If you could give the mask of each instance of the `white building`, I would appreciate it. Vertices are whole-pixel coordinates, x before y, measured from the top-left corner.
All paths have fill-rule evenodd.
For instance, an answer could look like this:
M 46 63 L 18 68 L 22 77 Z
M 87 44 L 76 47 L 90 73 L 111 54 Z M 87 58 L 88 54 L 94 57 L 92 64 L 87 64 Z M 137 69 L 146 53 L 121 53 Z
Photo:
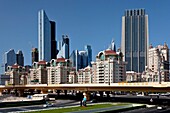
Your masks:
M 77 72 L 78 83 L 81 84 L 87 84 L 85 83 L 89 84 L 92 83 L 92 68 L 89 66 L 87 66 L 87 67 L 83 69 L 79 69 L 78 74 Z
M 149 49 L 148 60 L 148 66 L 146 68 L 145 73 L 146 75 L 145 74 L 146 81 L 153 82 L 158 82 L 159 80 L 159 71 L 161 76 L 161 81 L 169 81 L 169 50 L 167 45 L 166 43 L 163 45 L 158 45 L 157 47 L 153 47 L 152 44 Z
M 117 53 L 113 50 L 108 49 L 108 50 L 103 51 L 99 52 L 97 56 L 96 57 L 96 62 L 92 62 L 92 75 L 93 83 L 104 83 L 108 84 L 112 83 L 123 82 L 126 80 L 126 65 L 127 63 L 123 61 L 123 54 L 121 52 L 117 52 Z
M 69 60 L 63 58 L 60 58 L 56 59 L 52 59 L 50 63 L 50 67 L 47 67 L 48 73 L 48 84 L 56 84 L 69 83 L 69 76 L 70 72 L 75 70 L 75 68 L 72 68 Z
M 34 62 L 33 65 L 32 69 L 30 69 L 30 76 L 31 80 L 30 84 L 47 84 L 47 70 L 46 65 L 47 67 L 47 62 L 45 61 L 40 61 L 38 62 Z

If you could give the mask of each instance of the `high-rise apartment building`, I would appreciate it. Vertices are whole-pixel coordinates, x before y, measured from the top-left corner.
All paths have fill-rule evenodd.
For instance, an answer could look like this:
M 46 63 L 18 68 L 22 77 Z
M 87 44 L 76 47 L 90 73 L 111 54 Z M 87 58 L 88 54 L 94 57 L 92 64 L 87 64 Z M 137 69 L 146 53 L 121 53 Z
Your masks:
M 126 78 L 126 62 L 123 61 L 123 54 L 121 52 L 117 52 L 113 50 L 108 49 L 100 52 L 99 52 L 97 56 L 96 57 L 96 61 L 94 62 L 92 62 L 92 75 L 93 75 L 92 79 L 93 83 L 103 83 L 108 84 L 121 82 L 125 82 Z
M 16 52 L 16 61 L 19 66 L 24 66 L 24 58 L 23 54 L 21 50 L 18 50 L 17 54 Z
M 124 15 L 122 18 L 122 35 L 121 50 L 123 53 L 124 57 L 124 61 L 125 61 L 128 63 L 126 69 L 128 71 L 142 72 L 144 71 L 148 61 L 147 60 L 149 44 L 148 29 L 148 15 L 146 14 L 144 9 L 137 9 L 133 10 L 126 10 Z
M 85 50 L 87 53 L 87 59 L 88 61 L 87 62 L 89 66 L 91 66 L 92 56 L 92 50 L 90 45 L 85 45 Z
M 31 52 L 32 56 L 32 65 L 34 62 L 38 62 L 38 49 L 36 48 L 32 48 L 32 54 Z
M 158 45 L 157 47 L 153 47 L 152 44 L 149 48 L 148 59 L 148 65 L 146 69 L 146 81 L 149 82 L 158 82 L 159 80 L 159 76 L 161 76 L 161 81 L 167 82 L 168 80 L 169 82 L 169 49 L 166 43 L 163 45 Z
M 62 39 L 60 42 L 59 40 L 57 44 L 59 45 L 57 45 L 58 47 L 57 46 L 58 51 L 57 58 L 62 58 L 69 59 L 69 39 L 68 35 L 62 35 Z
M 14 49 L 10 49 L 9 51 L 5 52 L 3 60 L 3 74 L 6 70 L 7 72 L 7 67 L 10 66 L 14 65 L 16 62 L 16 55 Z
M 39 61 L 40 61 L 44 60 L 48 62 L 53 58 L 55 58 L 56 54 L 56 48 L 55 33 L 55 22 L 49 20 L 44 10 L 40 10 L 38 13 L 38 43 L 39 57 Z

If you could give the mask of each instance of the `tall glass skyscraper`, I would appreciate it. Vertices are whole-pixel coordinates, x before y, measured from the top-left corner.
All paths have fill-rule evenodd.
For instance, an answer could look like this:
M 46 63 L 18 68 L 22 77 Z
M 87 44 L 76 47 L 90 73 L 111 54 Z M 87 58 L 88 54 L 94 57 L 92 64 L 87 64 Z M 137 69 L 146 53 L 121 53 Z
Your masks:
M 39 61 L 44 60 L 48 62 L 52 59 L 55 58 L 56 58 L 56 48 L 55 33 L 55 22 L 49 20 L 44 10 L 40 10 L 38 13 L 38 43 L 39 57 Z
M 62 58 L 69 59 L 69 39 L 68 35 L 62 35 L 62 40 L 60 41 L 58 41 L 57 46 L 58 51 L 57 58 Z
M 16 55 L 14 49 L 10 49 L 9 51 L 5 52 L 4 56 L 3 59 L 4 57 L 3 62 L 3 74 L 6 70 L 7 72 L 7 67 L 10 66 L 14 65 L 16 62 Z
M 17 50 L 19 51 L 16 53 L 16 61 L 18 65 L 23 66 L 24 66 L 24 58 L 23 54 L 21 50 Z
M 122 18 L 122 35 L 121 50 L 125 57 L 124 58 L 124 62 L 125 60 L 128 64 L 127 65 L 127 69 L 125 70 L 129 71 L 142 72 L 145 70 L 145 66 L 147 66 L 148 50 L 149 45 L 148 28 L 148 15 L 145 14 L 145 10 L 143 9 L 137 9 L 133 10 L 126 10 L 124 15 Z
M 85 45 L 85 50 L 87 53 L 87 62 L 89 66 L 91 66 L 92 56 L 92 50 L 90 45 Z

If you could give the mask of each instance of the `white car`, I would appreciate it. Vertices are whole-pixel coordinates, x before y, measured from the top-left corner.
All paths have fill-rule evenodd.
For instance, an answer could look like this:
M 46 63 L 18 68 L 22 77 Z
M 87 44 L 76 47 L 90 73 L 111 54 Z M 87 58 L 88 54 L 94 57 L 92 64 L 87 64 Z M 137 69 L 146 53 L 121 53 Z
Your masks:
M 167 107 L 161 106 L 157 106 L 157 110 L 167 109 L 165 108 Z
M 46 107 L 51 107 L 55 105 L 52 103 L 47 103 L 43 105 L 44 109 Z

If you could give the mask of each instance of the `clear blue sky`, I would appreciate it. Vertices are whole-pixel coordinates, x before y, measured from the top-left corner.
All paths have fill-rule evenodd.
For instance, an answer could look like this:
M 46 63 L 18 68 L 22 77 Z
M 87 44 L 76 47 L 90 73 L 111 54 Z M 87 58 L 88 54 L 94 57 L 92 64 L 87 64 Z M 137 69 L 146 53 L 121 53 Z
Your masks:
M 167 42 L 168 45 L 170 45 L 170 12 L 170 0 L 0 0 L 0 58 L 0 62 L 2 62 L 2 55 L 11 48 L 15 49 L 15 52 L 22 50 L 24 54 L 25 60 L 25 64 L 31 64 L 31 46 L 38 47 L 38 12 L 41 8 L 45 10 L 50 20 L 56 21 L 57 25 L 56 36 L 56 40 L 61 39 L 61 35 L 65 34 L 69 35 L 70 39 L 70 44 L 71 48 L 70 52 L 75 49 L 82 50 L 84 49 L 84 45 L 89 44 L 92 46 L 93 56 L 93 60 L 95 60 L 95 57 L 98 52 L 107 48 L 113 37 L 116 43 L 117 48 L 120 47 L 121 37 L 121 18 L 124 14 L 125 9 L 145 8 L 146 12 L 149 17 L 149 42 L 153 44 L 153 46 Z

